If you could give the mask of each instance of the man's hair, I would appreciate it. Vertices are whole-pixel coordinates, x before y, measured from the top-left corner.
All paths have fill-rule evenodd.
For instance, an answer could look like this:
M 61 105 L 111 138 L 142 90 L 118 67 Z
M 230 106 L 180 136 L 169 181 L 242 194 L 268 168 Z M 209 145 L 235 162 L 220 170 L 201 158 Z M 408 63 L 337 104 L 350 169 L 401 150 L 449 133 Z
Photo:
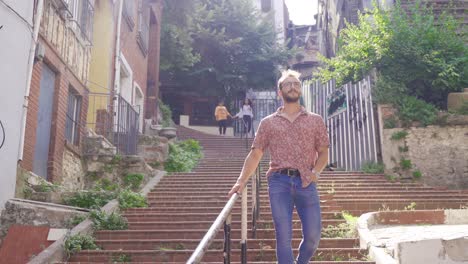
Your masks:
M 281 89 L 281 86 L 283 82 L 284 82 L 286 78 L 290 77 L 294 77 L 298 79 L 299 79 L 300 75 L 302 74 L 298 72 L 293 70 L 288 69 L 288 70 L 282 72 L 282 74 L 279 80 L 278 81 L 278 89 L 282 90 Z

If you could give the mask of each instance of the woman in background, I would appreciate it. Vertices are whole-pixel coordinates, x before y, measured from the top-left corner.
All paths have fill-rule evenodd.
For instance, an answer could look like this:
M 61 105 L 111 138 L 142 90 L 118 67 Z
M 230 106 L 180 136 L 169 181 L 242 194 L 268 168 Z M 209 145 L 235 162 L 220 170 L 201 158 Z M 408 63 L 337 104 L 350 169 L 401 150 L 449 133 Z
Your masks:
M 225 135 L 227 126 L 227 120 L 228 116 L 232 118 L 231 114 L 229 113 L 227 109 L 224 105 L 224 101 L 220 101 L 217 106 L 214 113 L 217 123 L 218 121 L 219 133 L 221 135 Z
M 235 118 L 242 118 L 243 120 L 245 130 L 243 131 L 246 131 L 247 135 L 250 133 L 252 127 L 253 113 L 252 104 L 251 100 L 246 98 L 240 110 L 236 115 Z

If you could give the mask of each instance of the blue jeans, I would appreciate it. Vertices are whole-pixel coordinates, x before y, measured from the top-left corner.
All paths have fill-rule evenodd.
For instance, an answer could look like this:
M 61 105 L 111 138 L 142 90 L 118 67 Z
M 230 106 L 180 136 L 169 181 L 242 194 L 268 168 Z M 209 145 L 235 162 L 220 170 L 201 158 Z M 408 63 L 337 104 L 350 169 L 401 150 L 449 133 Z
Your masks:
M 298 264 L 304 264 L 309 262 L 317 248 L 320 240 L 321 230 L 321 219 L 320 202 L 315 183 L 311 183 L 308 187 L 302 189 L 300 177 L 291 177 L 278 173 L 273 173 L 268 180 L 270 202 L 276 237 L 276 253 L 278 264 L 290 264 L 294 263 L 292 247 L 292 221 L 293 209 L 295 206 L 302 224 L 302 233 L 303 237 L 299 249 L 299 254 L 296 260 Z

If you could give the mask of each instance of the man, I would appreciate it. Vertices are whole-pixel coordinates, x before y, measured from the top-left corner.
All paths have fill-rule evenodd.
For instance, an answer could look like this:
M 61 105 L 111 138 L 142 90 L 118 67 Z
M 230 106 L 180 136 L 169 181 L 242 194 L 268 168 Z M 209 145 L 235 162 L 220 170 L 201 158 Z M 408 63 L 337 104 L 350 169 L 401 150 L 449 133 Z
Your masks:
M 271 158 L 270 167 L 267 173 L 270 204 L 275 228 L 276 240 L 276 256 L 279 264 L 289 264 L 293 263 L 304 264 L 309 262 L 318 246 L 321 232 L 321 221 L 320 202 L 316 186 L 320 173 L 328 163 L 328 150 L 329 140 L 325 125 L 320 115 L 308 112 L 300 105 L 299 101 L 301 94 L 301 84 L 298 72 L 289 70 L 284 72 L 278 82 L 278 92 L 284 103 L 275 113 L 265 118 L 261 121 L 255 138 L 238 179 L 228 194 L 230 197 L 235 193 L 240 193 L 255 170 L 261 159 L 265 150 L 269 150 Z M 294 259 L 291 242 L 292 238 L 292 215 L 295 207 L 302 223 L 302 230 L 303 238 L 299 248 L 299 255 Z

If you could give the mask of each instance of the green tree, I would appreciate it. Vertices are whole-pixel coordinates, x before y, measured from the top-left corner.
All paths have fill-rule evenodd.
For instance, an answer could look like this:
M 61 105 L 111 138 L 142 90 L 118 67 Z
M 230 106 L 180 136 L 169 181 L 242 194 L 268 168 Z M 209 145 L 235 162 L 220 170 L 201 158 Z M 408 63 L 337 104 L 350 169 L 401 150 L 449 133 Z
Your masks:
M 377 101 L 384 103 L 391 103 L 398 106 L 404 104 L 405 96 L 412 96 L 443 109 L 446 109 L 446 99 L 449 92 L 459 91 L 468 84 L 468 48 L 466 44 L 466 28 L 452 16 L 446 13 L 435 15 L 431 9 L 423 5 L 418 1 L 407 11 L 401 7 L 399 1 L 394 8 L 386 10 L 376 7 L 368 14 L 359 14 L 359 25 L 348 24 L 342 32 L 340 41 L 341 45 L 336 57 L 329 59 L 323 58 L 325 67 L 320 70 L 319 75 L 322 80 L 336 79 L 339 85 L 351 81 L 356 81 L 360 79 L 372 69 L 376 69 L 378 79 L 376 87 Z
M 190 3 L 192 10 L 185 13 L 185 18 L 175 17 L 169 17 L 166 23 L 170 24 L 179 31 L 185 32 L 183 41 L 179 41 L 179 45 L 183 42 L 186 49 L 177 51 L 184 56 L 176 56 L 166 45 L 162 45 L 161 54 L 166 57 L 164 61 L 172 62 L 171 67 L 165 67 L 162 74 L 166 80 L 177 84 L 180 89 L 185 89 L 207 95 L 224 95 L 248 88 L 269 88 L 275 84 L 278 65 L 286 64 L 290 52 L 276 41 L 276 33 L 272 22 L 271 15 L 264 15 L 255 9 L 251 0 L 195 0 Z M 196 58 L 191 60 L 186 58 Z

